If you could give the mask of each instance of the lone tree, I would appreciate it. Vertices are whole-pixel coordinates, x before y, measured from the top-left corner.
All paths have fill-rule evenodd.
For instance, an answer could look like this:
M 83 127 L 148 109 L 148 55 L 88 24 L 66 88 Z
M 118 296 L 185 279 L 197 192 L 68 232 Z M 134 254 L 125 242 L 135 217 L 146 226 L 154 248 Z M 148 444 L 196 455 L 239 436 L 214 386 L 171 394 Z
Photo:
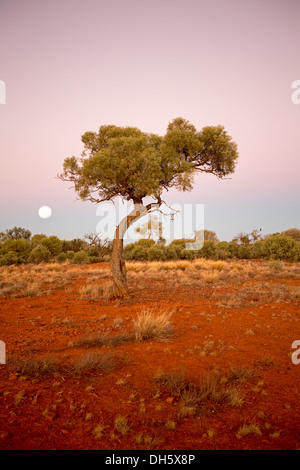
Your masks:
M 63 172 L 58 176 L 61 180 L 74 182 L 75 191 L 81 200 L 88 200 L 97 204 L 106 201 L 112 201 L 115 197 L 120 196 L 133 201 L 134 207 L 131 213 L 120 222 L 116 229 L 112 247 L 111 268 L 113 278 L 112 295 L 125 298 L 129 298 L 125 264 L 123 257 L 123 237 L 130 225 L 153 209 L 157 209 L 163 204 L 162 195 L 163 191 L 173 187 L 182 191 L 192 190 L 193 177 L 197 172 L 210 173 L 221 179 L 234 172 L 236 162 L 238 158 L 237 146 L 221 125 L 204 127 L 200 132 L 190 123 L 182 118 L 177 118 L 169 123 L 165 136 L 145 133 L 135 127 L 118 127 L 114 125 L 102 125 L 98 132 L 85 132 L 81 139 L 84 145 L 84 150 L 80 158 L 74 156 L 64 159 Z M 147 204 L 142 203 L 146 197 L 152 198 L 154 202 Z

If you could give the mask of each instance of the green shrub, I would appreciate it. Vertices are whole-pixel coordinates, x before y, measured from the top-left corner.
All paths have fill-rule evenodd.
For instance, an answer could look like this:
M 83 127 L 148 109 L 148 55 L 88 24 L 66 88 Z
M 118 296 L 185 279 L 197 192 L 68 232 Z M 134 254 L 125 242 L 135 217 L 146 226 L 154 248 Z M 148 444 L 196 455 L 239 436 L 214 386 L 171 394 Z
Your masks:
M 1 266 L 6 265 L 18 264 L 19 260 L 17 253 L 13 251 L 10 251 L 0 256 L 0 264 Z
M 148 250 L 148 260 L 151 261 L 157 261 L 166 260 L 166 257 L 164 247 L 161 245 L 152 245 Z
M 89 254 L 89 262 L 92 263 L 98 263 L 102 260 L 98 257 L 100 256 L 90 256 Z
M 73 262 L 73 260 L 75 253 L 74 251 L 67 251 L 66 256 L 67 254 L 67 259 L 72 262 Z
M 149 248 L 153 245 L 155 245 L 155 241 L 151 239 L 142 239 L 135 243 L 136 246 L 142 247 Z
M 251 249 L 252 254 L 252 258 L 258 259 L 263 258 L 264 258 L 265 253 L 264 250 L 264 244 L 265 242 L 261 240 L 257 240 L 259 241 L 254 242 Z
M 89 261 L 89 257 L 86 251 L 82 250 L 76 252 L 73 257 L 73 263 L 78 264 L 87 264 Z
M 71 240 L 63 240 L 62 243 L 62 251 L 66 253 L 70 251 L 75 252 L 77 252 L 83 249 L 84 243 L 84 241 L 80 239 L 75 239 Z
M 17 254 L 18 262 L 24 262 L 26 261 L 31 250 L 31 245 L 29 241 L 24 239 L 9 239 L 2 244 L 1 249 L 1 254 L 5 255 L 9 253 L 9 252 L 13 252 Z
M 246 245 L 239 245 L 238 250 L 237 257 L 240 259 L 250 259 L 251 257 L 251 250 L 250 246 Z
M 209 240 L 205 240 L 203 246 L 198 252 L 198 256 L 203 258 L 212 259 L 216 259 L 217 257 L 217 247 L 215 243 Z
M 264 254 L 266 258 L 275 260 L 279 259 L 294 260 L 297 258 L 297 243 L 293 238 L 282 235 L 273 235 L 264 241 Z
M 57 257 L 57 261 L 60 262 L 64 262 L 68 260 L 69 259 L 67 253 L 60 253 Z
M 216 248 L 217 246 L 217 258 L 221 260 L 224 260 L 232 257 L 232 253 L 230 251 L 229 247 L 229 243 L 225 241 L 217 243 Z
M 169 246 L 165 247 L 165 256 L 167 260 L 177 260 L 179 259 L 178 252 L 174 246 L 167 245 Z
M 148 249 L 145 247 L 140 246 L 136 245 L 130 253 L 130 259 L 134 260 L 138 260 L 143 261 L 148 259 Z
M 42 238 L 41 244 L 45 246 L 50 252 L 52 256 L 56 256 L 62 252 L 62 242 L 58 237 L 54 236 L 50 236 L 43 239 Z
M 32 236 L 31 240 L 31 244 L 32 248 L 34 248 L 38 245 L 42 243 L 43 240 L 47 238 L 48 237 L 44 234 L 36 234 Z
M 29 263 L 35 263 L 46 262 L 50 260 L 51 254 L 47 247 L 41 244 L 38 244 L 30 253 L 28 259 Z
M 290 256 L 290 260 L 293 261 L 300 261 L 300 242 L 297 242 L 295 246 L 291 249 Z
M 234 241 L 232 241 L 228 243 L 228 247 L 229 251 L 234 258 L 238 257 L 239 245 Z

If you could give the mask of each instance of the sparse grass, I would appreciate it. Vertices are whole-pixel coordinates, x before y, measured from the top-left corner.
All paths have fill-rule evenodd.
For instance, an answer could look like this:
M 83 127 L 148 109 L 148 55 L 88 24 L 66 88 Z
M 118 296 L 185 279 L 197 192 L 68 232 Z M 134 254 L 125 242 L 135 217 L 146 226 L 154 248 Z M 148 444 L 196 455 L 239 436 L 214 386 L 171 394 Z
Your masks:
M 155 382 L 163 386 L 168 389 L 169 393 L 173 396 L 180 395 L 186 386 L 186 380 L 184 371 L 174 370 L 169 371 L 158 371 L 154 378 Z
M 143 432 L 140 432 L 134 436 L 134 441 L 143 448 L 147 449 L 151 449 L 164 443 L 164 439 L 162 437 L 158 436 L 152 436 L 148 434 L 144 435 Z
M 7 366 L 12 370 L 21 374 L 24 376 L 37 376 L 41 377 L 50 376 L 54 376 L 63 371 L 60 364 L 56 363 L 58 362 L 52 358 L 32 360 L 25 360 L 20 358 L 14 357 L 10 357 L 7 362 Z
M 229 383 L 244 383 L 251 379 L 256 377 L 257 375 L 258 374 L 254 371 L 250 369 L 248 369 L 244 367 L 235 366 L 231 366 L 230 371 L 227 376 L 225 380 Z
M 100 336 L 96 336 L 88 338 L 84 338 L 74 343 L 72 343 L 70 347 L 74 348 L 79 347 L 89 348 L 105 346 L 108 347 L 114 347 L 130 343 L 135 341 L 135 333 L 118 333 L 118 334 L 111 336 L 104 335 Z
M 94 437 L 97 439 L 102 439 L 103 435 L 104 435 L 104 431 L 106 428 L 106 426 L 104 424 L 100 423 L 94 428 L 93 433 Z
M 121 415 L 117 415 L 114 421 L 114 429 L 123 436 L 127 434 L 131 427 L 126 417 Z
M 246 437 L 253 436 L 261 436 L 262 434 L 260 427 L 257 423 L 252 423 L 248 424 L 244 423 L 238 430 L 236 434 L 236 437 L 239 439 Z
M 276 363 L 273 360 L 269 355 L 265 354 L 260 358 L 255 361 L 254 364 L 256 366 L 265 369 L 263 368 L 273 367 L 277 367 Z
M 283 271 L 284 267 L 284 264 L 279 260 L 274 260 L 269 262 L 268 266 L 270 270 L 270 271 L 277 272 Z
M 93 284 L 89 283 L 80 287 L 79 290 L 80 298 L 86 300 L 91 300 L 95 301 L 99 300 L 102 296 L 103 290 L 100 286 Z
M 172 314 L 163 310 L 157 311 L 150 309 L 144 308 L 136 317 L 133 321 L 134 330 L 137 343 L 139 342 L 147 340 L 164 341 L 168 341 L 170 337 L 173 333 L 173 329 L 170 320 Z
M 217 374 L 207 374 L 201 377 L 197 384 L 188 382 L 183 372 L 176 370 L 165 372 L 159 371 L 154 378 L 155 382 L 167 389 L 169 394 L 174 397 L 179 397 L 179 410 L 178 417 L 184 417 L 196 414 L 202 416 L 212 412 L 220 411 L 229 407 L 233 408 L 242 407 L 244 402 L 243 397 L 240 392 L 236 387 L 232 387 L 228 381 Z
M 74 376 L 78 375 L 82 376 L 87 375 L 96 371 L 100 372 L 109 373 L 116 369 L 119 364 L 115 357 L 109 354 L 96 354 L 92 355 L 88 354 L 72 362 L 58 362 L 53 358 L 30 360 L 24 360 L 21 358 L 11 357 L 7 363 L 7 365 L 10 369 L 23 375 L 24 376 L 42 377 L 53 376 Z
M 43 295 L 47 295 L 51 293 L 53 289 L 61 288 L 73 281 L 74 277 L 74 272 L 69 271 L 63 266 L 56 263 L 55 263 L 36 266 L 34 265 L 25 265 L 5 267 L 0 267 L 0 297 L 10 297 L 14 298 L 21 297 L 39 297 Z

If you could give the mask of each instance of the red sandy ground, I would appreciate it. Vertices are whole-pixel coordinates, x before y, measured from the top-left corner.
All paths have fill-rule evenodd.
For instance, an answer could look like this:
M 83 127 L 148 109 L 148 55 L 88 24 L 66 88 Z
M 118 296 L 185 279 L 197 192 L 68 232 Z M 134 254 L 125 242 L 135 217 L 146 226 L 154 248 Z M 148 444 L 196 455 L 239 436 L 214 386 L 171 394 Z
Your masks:
M 106 350 L 124 361 L 113 373 L 92 373 L 85 377 L 25 377 L 10 368 L 9 363 L 0 366 L 0 449 L 160 449 L 167 450 L 228 449 L 300 449 L 300 409 L 299 405 L 300 365 L 294 365 L 291 359 L 293 341 L 300 339 L 299 318 L 299 298 L 288 299 L 260 296 L 255 289 L 256 278 L 250 277 L 242 285 L 248 285 L 248 298 L 243 297 L 244 305 L 236 307 L 216 306 L 216 294 L 219 301 L 234 289 L 237 296 L 241 287 L 225 281 L 209 283 L 195 281 L 188 284 L 173 281 L 171 277 L 163 281 L 156 277 L 129 278 L 132 297 L 129 301 L 86 301 L 73 293 L 86 281 L 85 273 L 92 265 L 81 267 L 82 274 L 70 288 L 57 288 L 49 295 L 25 298 L 0 298 L 1 339 L 6 343 L 7 363 L 11 356 L 32 359 L 53 357 L 59 361 L 67 361 L 86 354 Z M 242 385 L 244 400 L 242 407 L 209 412 L 204 418 L 197 415 L 179 416 L 179 397 L 172 397 L 162 388 L 160 394 L 153 378 L 158 370 L 184 370 L 187 377 L 193 384 L 202 375 L 214 369 L 226 373 L 232 365 L 255 371 L 256 376 Z M 132 331 L 132 317 L 145 307 L 173 309 L 172 323 L 175 335 L 169 342 L 146 341 L 109 348 L 68 348 L 68 342 L 102 334 L 115 334 L 121 331 Z M 253 423 L 259 424 L 261 435 L 250 435 L 239 439 L 236 435 L 241 425 Z M 126 416 L 130 430 L 123 436 L 114 430 L 114 421 L 117 415 Z M 300 278 L 286 279 L 282 273 L 280 279 L 272 277 L 268 282 L 297 286 Z M 100 423 L 105 426 L 101 439 L 95 436 L 94 429 Z M 168 429 L 164 426 L 169 419 L 175 423 L 175 429 Z M 99 264 L 91 267 L 108 270 L 106 265 Z M 203 349 L 209 340 L 212 347 Z M 75 269 L 67 266 L 66 270 Z

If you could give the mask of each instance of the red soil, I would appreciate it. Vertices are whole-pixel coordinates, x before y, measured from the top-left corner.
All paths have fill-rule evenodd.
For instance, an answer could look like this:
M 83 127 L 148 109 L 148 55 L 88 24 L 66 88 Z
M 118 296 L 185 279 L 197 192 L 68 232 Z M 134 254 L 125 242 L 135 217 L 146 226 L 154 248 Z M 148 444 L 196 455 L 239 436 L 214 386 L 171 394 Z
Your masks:
M 172 275 L 162 281 L 154 277 L 129 277 L 132 298 L 128 301 L 81 300 L 78 294 L 78 287 L 86 282 L 85 273 L 92 266 L 84 266 L 81 277 L 68 288 L 58 288 L 48 295 L 25 298 L 0 298 L 1 340 L 5 342 L 7 365 L 0 365 L 0 449 L 161 449 L 165 450 L 228 449 L 300 449 L 300 365 L 293 364 L 291 358 L 293 341 L 300 339 L 299 318 L 299 298 L 269 296 L 257 290 L 256 285 L 261 279 L 247 277 L 243 286 L 222 280 L 209 284 L 195 280 L 190 283 L 173 282 Z M 179 416 L 180 396 L 171 396 L 162 386 L 158 394 L 158 384 L 153 380 L 157 371 L 184 370 L 189 381 L 196 384 L 199 377 L 213 370 L 226 374 L 234 366 L 254 371 L 256 375 L 239 386 L 244 398 L 243 406 L 219 411 L 212 408 L 204 417 L 198 414 Z M 68 344 L 91 336 L 133 331 L 132 318 L 144 307 L 173 310 L 172 321 L 174 335 L 169 342 L 146 341 L 139 343 L 134 342 L 114 347 L 70 348 Z M 57 376 L 41 377 L 24 376 L 10 365 L 9 358 L 15 357 L 31 360 L 50 357 L 65 363 L 88 353 L 103 352 L 113 354 L 120 362 L 116 369 L 109 373 L 92 372 L 82 377 L 71 377 L 62 373 Z M 257 423 L 261 434 L 238 438 L 237 433 L 242 424 Z M 131 429 L 123 435 L 114 429 L 114 420 L 119 414 L 126 417 Z M 285 279 L 282 273 L 280 278 L 270 278 L 267 282 L 272 285 L 299 286 L 299 279 Z M 95 436 L 94 429 L 99 423 L 105 426 L 102 438 Z M 247 289 L 241 303 L 238 297 L 245 285 Z M 238 306 L 226 305 L 228 298 L 236 300 Z M 174 422 L 175 430 L 164 426 L 170 421 Z M 103 263 L 93 267 L 108 269 Z

